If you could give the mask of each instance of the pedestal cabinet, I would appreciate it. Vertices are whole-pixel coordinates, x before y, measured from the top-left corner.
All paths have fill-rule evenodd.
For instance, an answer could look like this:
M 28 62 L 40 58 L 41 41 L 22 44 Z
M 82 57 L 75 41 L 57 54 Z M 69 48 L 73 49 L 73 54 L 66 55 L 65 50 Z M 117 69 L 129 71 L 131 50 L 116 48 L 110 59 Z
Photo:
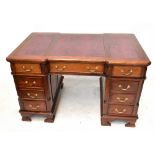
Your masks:
M 63 76 L 57 75 L 52 75 L 48 73 L 48 65 L 44 63 L 23 62 L 12 62 L 11 65 L 12 72 L 14 79 L 17 91 L 19 103 L 20 105 L 20 112 L 22 116 L 22 120 L 25 121 L 31 121 L 31 116 L 35 114 L 44 115 L 46 116 L 45 122 L 53 122 L 54 120 L 56 109 L 56 103 L 60 89 L 63 85 L 62 80 L 63 82 Z
M 127 126 L 135 127 L 135 123 L 138 118 L 137 112 L 139 104 L 139 101 L 145 76 L 146 68 L 145 66 L 109 66 L 108 69 L 106 77 L 103 83 L 103 78 L 100 78 L 101 99 L 101 121 L 102 125 L 111 125 L 110 121 L 117 120 L 123 120 L 127 122 L 126 125 Z

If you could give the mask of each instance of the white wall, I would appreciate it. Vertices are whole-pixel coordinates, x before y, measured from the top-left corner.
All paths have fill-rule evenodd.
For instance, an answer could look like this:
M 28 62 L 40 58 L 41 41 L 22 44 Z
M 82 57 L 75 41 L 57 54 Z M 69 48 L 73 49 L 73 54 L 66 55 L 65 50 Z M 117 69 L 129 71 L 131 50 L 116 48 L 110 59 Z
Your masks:
M 30 152 L 37 154 L 52 154 L 50 153 L 57 154 L 87 154 L 85 153 L 94 154 L 105 154 L 103 153 L 119 154 L 146 153 L 150 155 L 155 153 L 154 147 L 155 131 L 155 101 L 154 97 L 155 83 L 155 58 L 154 54 L 155 50 L 154 40 L 155 34 L 155 5 L 153 0 L 70 0 L 0 0 L 0 65 L 1 71 L 0 80 L 0 141 L 1 147 L 0 152 L 4 151 L 3 154 L 9 153 L 24 154 L 30 154 Z M 137 127 L 133 129 L 129 128 L 124 128 L 123 125 L 115 124 L 111 127 L 101 127 L 99 123 L 99 116 L 98 112 L 94 121 L 91 118 L 82 124 L 75 124 L 74 120 L 70 123 L 64 120 L 65 113 L 53 124 L 48 125 L 40 121 L 29 123 L 22 122 L 18 113 L 18 106 L 16 94 L 12 77 L 11 78 L 9 64 L 5 60 L 6 56 L 22 41 L 33 31 L 38 32 L 55 32 L 78 33 L 103 33 L 107 32 L 114 33 L 135 33 L 138 39 L 152 62 L 151 66 L 148 68 L 147 77 L 141 99 L 139 112 L 140 118 L 137 122 Z M 83 84 L 88 80 L 84 78 L 83 80 Z M 72 79 L 68 78 L 68 83 Z M 96 81 L 96 79 L 89 79 L 92 80 Z M 76 114 L 78 115 L 79 110 Z

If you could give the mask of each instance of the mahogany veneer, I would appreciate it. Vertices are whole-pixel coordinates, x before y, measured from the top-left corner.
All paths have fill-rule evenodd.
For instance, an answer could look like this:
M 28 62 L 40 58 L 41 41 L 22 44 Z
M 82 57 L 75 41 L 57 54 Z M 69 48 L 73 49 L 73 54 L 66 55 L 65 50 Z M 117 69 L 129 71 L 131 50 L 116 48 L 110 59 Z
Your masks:
M 85 75 L 91 75 L 100 76 L 100 87 L 101 109 L 101 125 L 110 125 L 112 120 L 124 120 L 127 122 L 126 126 L 134 127 L 138 116 L 137 114 L 141 92 L 146 73 L 147 66 L 150 65 L 150 61 L 137 40 L 134 34 L 71 34 L 49 33 L 31 33 L 6 59 L 11 63 L 11 67 L 18 95 L 19 96 L 20 112 L 24 121 L 31 121 L 31 115 L 37 114 L 46 116 L 45 122 L 54 122 L 57 104 L 57 100 L 60 95 L 60 90 L 63 86 L 63 76 L 60 74 Z

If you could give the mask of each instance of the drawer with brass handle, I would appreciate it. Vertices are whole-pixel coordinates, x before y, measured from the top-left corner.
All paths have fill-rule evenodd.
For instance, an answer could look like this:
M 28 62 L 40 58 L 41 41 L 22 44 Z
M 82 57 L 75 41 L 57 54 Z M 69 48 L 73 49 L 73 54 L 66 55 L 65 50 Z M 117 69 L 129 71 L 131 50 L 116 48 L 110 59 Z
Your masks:
M 21 76 L 14 76 L 15 78 L 16 83 L 17 87 L 22 88 L 39 88 L 37 87 L 43 88 L 43 77 L 35 77 Z
M 111 104 L 117 104 L 128 105 L 132 105 L 136 104 L 135 100 L 136 102 L 136 94 L 112 94 L 109 99 L 108 102 Z
M 97 66 L 94 67 L 88 66 L 86 68 L 89 72 L 93 73 L 97 72 L 99 67 Z
M 130 99 L 127 97 L 121 97 L 123 98 L 120 97 L 115 98 L 119 101 L 117 102 L 125 103 Z
M 143 68 L 138 66 L 114 66 L 112 70 L 112 76 L 127 77 L 142 77 L 143 75 Z
M 134 108 L 133 106 L 128 106 L 114 105 L 109 105 L 108 110 L 108 114 L 113 115 L 132 115 Z
M 104 65 L 101 63 L 82 63 L 74 62 L 76 63 L 68 62 L 51 62 L 50 65 L 50 72 L 55 73 L 70 73 L 85 74 L 85 73 L 88 74 L 86 73 L 91 74 L 103 74 L 104 70 Z
M 41 73 L 41 69 L 40 64 L 30 64 L 22 63 L 24 64 L 20 63 L 15 63 L 14 66 L 15 73 L 25 73 L 23 74 L 37 73 L 37 74 Z
M 35 105 L 35 106 L 31 104 L 27 105 L 33 110 L 37 110 L 37 109 L 41 107 L 39 105 Z
M 27 90 L 23 89 L 25 90 L 21 89 L 19 92 L 19 96 L 24 99 L 44 99 L 45 97 L 44 91 L 42 90 Z
M 46 105 L 45 101 L 37 101 L 31 100 L 33 101 L 29 100 L 23 100 L 21 101 L 23 105 L 24 110 L 23 108 L 23 110 L 30 111 L 46 111 Z
M 62 66 L 59 66 L 55 65 L 55 69 L 58 71 L 63 71 L 68 67 L 66 65 Z
M 133 80 L 134 81 L 130 80 L 126 80 L 116 79 L 112 79 L 111 81 L 110 79 L 111 91 L 116 92 L 116 91 L 120 93 L 124 93 L 137 92 L 138 89 L 140 85 L 140 81 L 138 79 L 137 81 Z
M 128 85 L 125 87 L 123 87 L 120 83 L 118 86 L 122 91 L 126 91 L 132 87 L 129 85 Z

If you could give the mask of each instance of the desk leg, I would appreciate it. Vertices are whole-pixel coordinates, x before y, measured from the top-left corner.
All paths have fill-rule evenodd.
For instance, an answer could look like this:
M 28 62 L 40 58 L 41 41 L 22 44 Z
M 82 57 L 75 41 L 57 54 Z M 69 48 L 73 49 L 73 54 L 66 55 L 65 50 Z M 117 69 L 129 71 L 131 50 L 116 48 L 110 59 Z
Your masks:
M 103 108 L 105 112 L 107 109 L 107 107 L 104 103 L 104 98 L 105 94 L 104 96 L 105 91 L 104 93 L 105 87 L 105 78 L 104 77 L 100 77 L 100 106 L 101 120 L 101 125 L 107 126 L 111 126 L 110 120 L 108 118 L 104 118 L 103 120 Z
M 53 88 L 52 97 L 53 95 L 53 105 L 51 111 L 51 113 L 49 114 L 47 114 L 46 119 L 45 118 L 44 122 L 50 122 L 48 123 L 54 122 L 55 117 L 57 108 L 58 106 L 59 101 L 61 92 L 61 90 L 63 87 L 63 81 L 64 77 L 62 76 L 57 76 L 57 82 L 58 80 L 55 91 L 54 88 L 52 85 L 52 79 L 50 82 L 51 88 Z

